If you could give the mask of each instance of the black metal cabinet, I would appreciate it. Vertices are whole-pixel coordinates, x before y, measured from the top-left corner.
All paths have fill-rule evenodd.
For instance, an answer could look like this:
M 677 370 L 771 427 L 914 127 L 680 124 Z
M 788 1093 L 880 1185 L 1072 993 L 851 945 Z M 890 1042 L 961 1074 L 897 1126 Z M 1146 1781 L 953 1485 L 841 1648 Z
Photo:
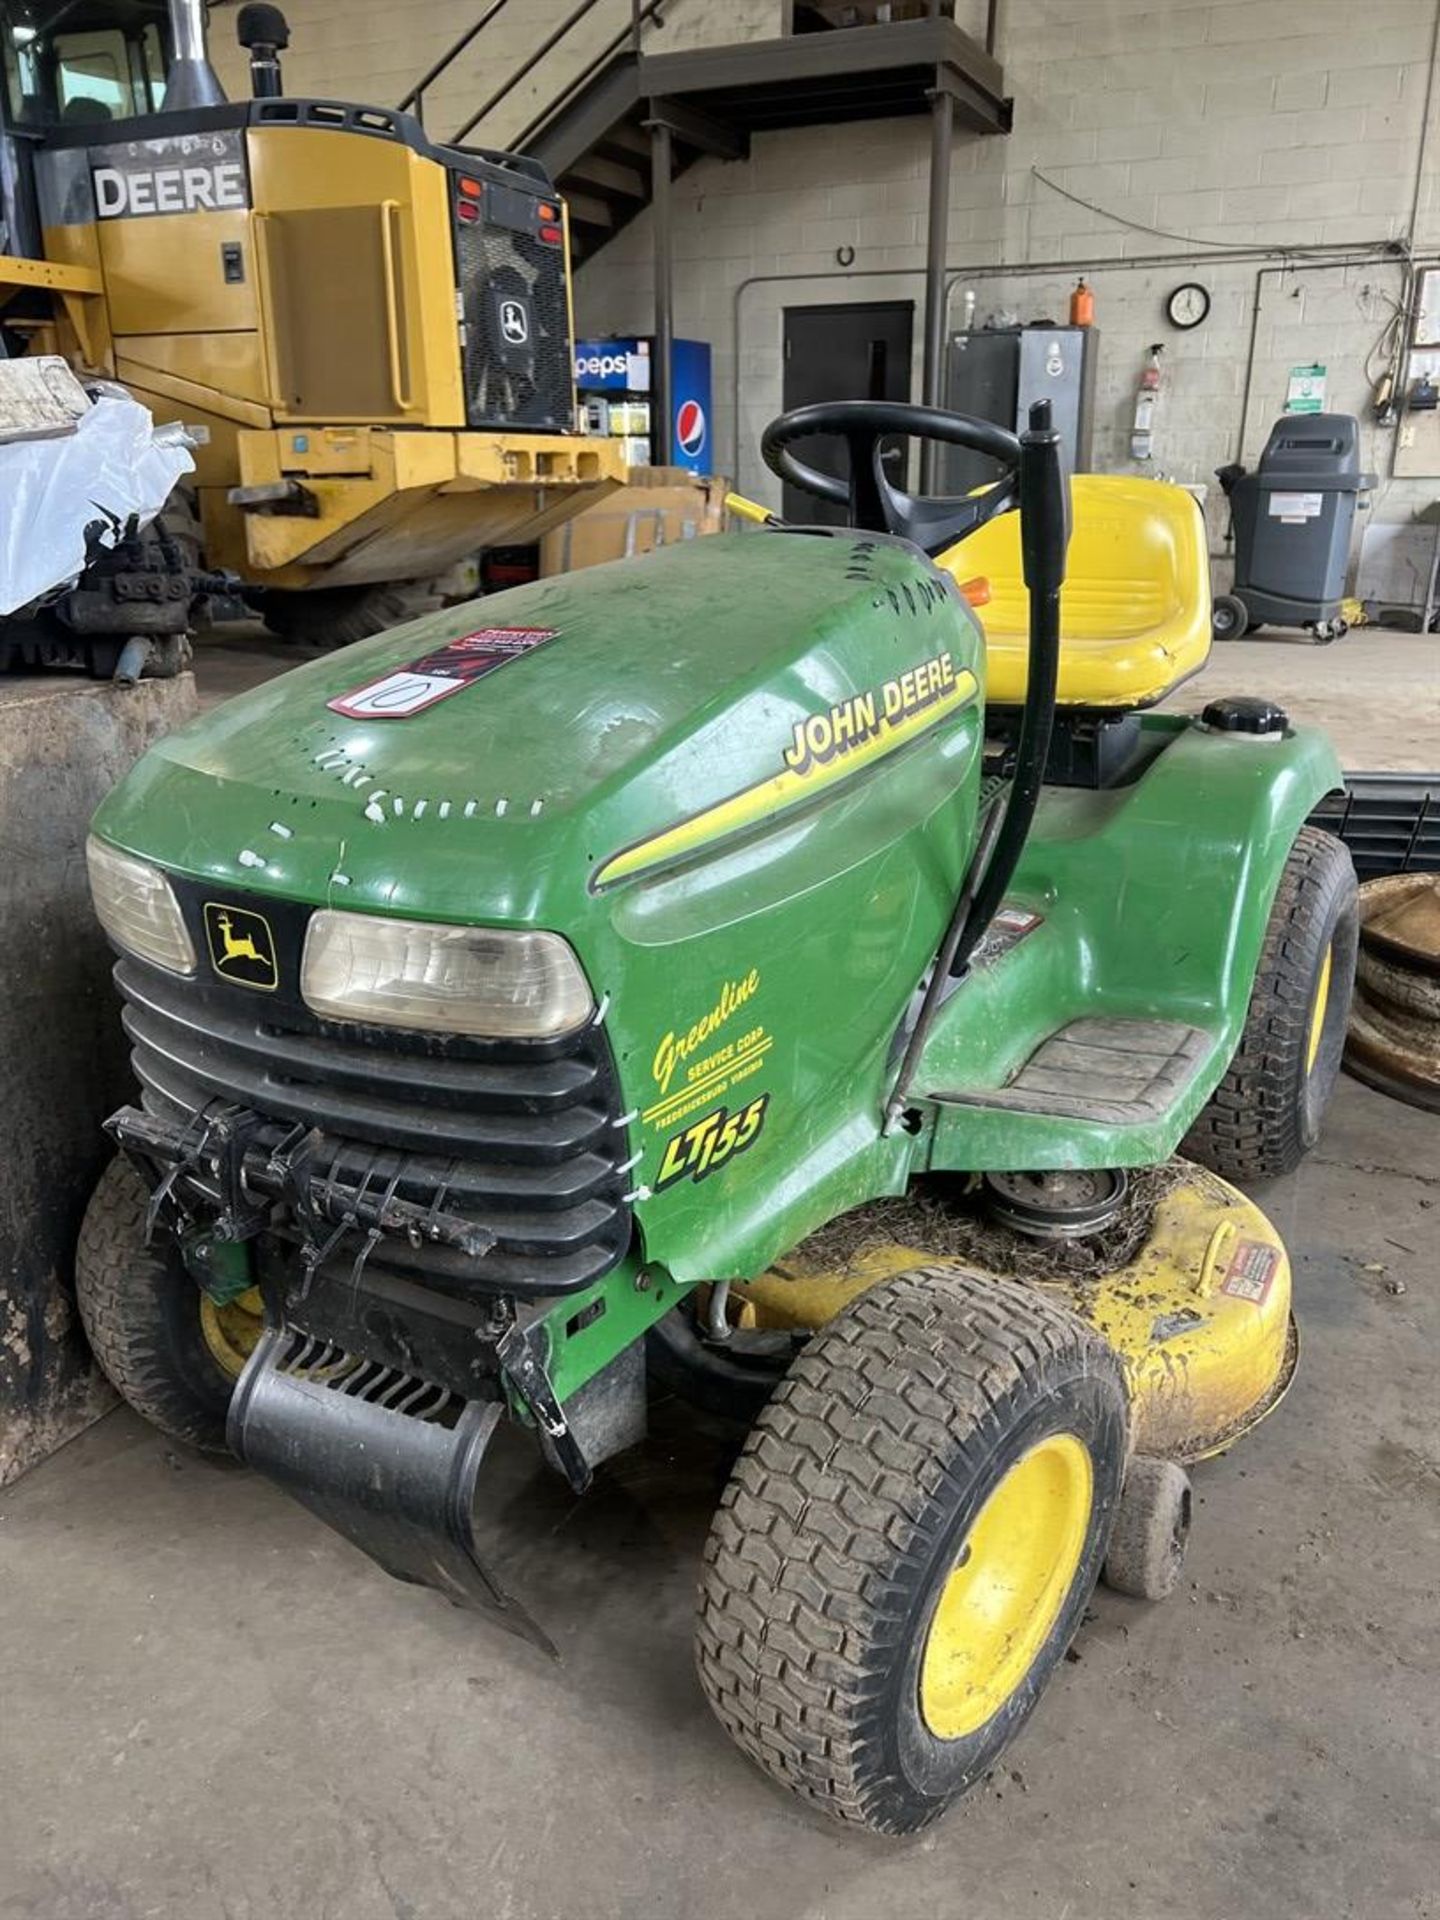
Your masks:
M 1094 388 L 1099 342 L 1096 328 L 1032 325 L 955 332 L 947 343 L 946 404 L 950 410 L 987 420 L 1019 432 L 1028 424 L 1029 405 L 1042 398 L 1051 401 L 1053 423 L 1061 436 L 1063 456 L 1069 471 L 1088 471 L 1091 465 Z M 958 494 L 996 478 L 998 469 L 993 461 L 964 449 L 947 447 L 944 464 L 944 492 Z

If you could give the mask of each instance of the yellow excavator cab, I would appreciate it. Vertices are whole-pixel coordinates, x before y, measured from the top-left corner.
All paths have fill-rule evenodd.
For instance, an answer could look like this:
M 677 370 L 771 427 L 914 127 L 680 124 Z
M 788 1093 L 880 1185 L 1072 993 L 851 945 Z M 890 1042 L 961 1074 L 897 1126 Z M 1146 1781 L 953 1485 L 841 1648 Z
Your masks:
M 1111 710 L 1150 707 L 1205 664 L 1212 632 L 1208 548 L 1203 515 L 1191 493 L 1176 485 L 1130 476 L 1078 474 L 1071 481 L 1073 528 L 1061 601 L 1062 643 L 1058 689 L 1059 703 Z M 1028 602 L 1022 573 L 1019 515 L 1006 512 L 939 557 L 938 563 L 963 584 L 978 576 L 989 581 L 990 597 L 979 613 L 987 641 L 987 701 L 993 705 L 1020 704 L 1025 698 L 1028 654 Z

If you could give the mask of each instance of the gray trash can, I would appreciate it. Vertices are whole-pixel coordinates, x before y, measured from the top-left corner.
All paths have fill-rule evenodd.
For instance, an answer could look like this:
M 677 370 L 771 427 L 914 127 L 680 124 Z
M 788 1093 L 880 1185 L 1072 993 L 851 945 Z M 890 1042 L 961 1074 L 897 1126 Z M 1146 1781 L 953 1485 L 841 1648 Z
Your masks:
M 1255 472 L 1229 466 L 1217 474 L 1230 502 L 1235 544 L 1235 576 L 1232 594 L 1215 598 L 1214 629 L 1216 638 L 1235 638 L 1264 622 L 1304 627 L 1322 641 L 1334 639 L 1347 629 L 1340 612 L 1355 514 L 1360 493 L 1374 488 L 1377 477 L 1360 469 L 1358 421 L 1343 413 L 1286 416 L 1274 424 Z

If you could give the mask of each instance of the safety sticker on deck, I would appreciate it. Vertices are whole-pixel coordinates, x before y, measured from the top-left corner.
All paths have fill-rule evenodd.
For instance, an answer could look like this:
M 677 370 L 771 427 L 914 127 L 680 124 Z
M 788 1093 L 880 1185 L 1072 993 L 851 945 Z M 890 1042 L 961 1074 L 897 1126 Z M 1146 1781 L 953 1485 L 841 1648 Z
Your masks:
M 1279 1264 L 1279 1249 L 1266 1243 L 1242 1239 L 1237 1244 L 1229 1262 L 1220 1290 L 1224 1293 L 1260 1305 L 1265 1301 Z
M 327 702 L 329 709 L 350 718 L 367 720 L 409 718 L 456 693 L 556 635 L 557 629 L 522 627 L 480 628 Z

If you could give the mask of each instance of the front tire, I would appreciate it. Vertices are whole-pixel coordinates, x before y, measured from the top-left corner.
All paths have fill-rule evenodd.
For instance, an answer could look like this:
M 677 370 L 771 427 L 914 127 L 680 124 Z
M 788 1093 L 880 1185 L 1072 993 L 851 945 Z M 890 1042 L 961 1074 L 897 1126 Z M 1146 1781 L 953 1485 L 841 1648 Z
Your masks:
M 1126 1461 L 1126 1400 L 1118 1357 L 1071 1313 L 1020 1284 L 941 1268 L 915 1270 L 867 1290 L 815 1335 L 757 1421 L 722 1500 L 707 1546 L 697 1625 L 697 1667 L 712 1708 L 740 1747 L 792 1793 L 848 1823 L 888 1834 L 916 1831 L 933 1820 L 989 1768 L 1026 1719 L 1073 1636 L 1103 1560 Z
M 173 1242 L 158 1234 L 148 1247 L 144 1241 L 144 1219 L 149 1196 L 143 1179 L 122 1155 L 101 1176 L 85 1214 L 77 1247 L 76 1290 L 82 1324 L 103 1370 L 126 1401 L 162 1432 L 206 1452 L 224 1454 L 226 1412 L 243 1359 L 246 1306 L 216 1311 L 187 1270 Z M 251 1314 L 256 1334 L 259 1316 Z
M 1358 935 L 1358 889 L 1348 848 L 1333 836 L 1309 825 L 1300 830 L 1285 862 L 1267 928 L 1240 1043 L 1223 1078 L 1179 1149 L 1226 1179 L 1242 1183 L 1289 1174 L 1316 1143 L 1339 1075 L 1356 962 Z

